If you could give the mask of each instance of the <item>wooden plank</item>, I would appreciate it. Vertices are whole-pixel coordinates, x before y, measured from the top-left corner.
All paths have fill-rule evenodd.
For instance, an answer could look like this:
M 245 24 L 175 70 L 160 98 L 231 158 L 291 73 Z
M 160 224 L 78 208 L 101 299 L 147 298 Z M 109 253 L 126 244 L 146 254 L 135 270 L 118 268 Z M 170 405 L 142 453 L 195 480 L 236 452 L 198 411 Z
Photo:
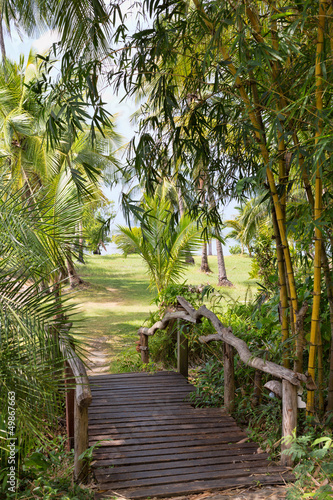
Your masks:
M 240 487 L 248 487 L 256 485 L 283 484 L 287 481 L 293 480 L 293 476 L 291 474 L 287 475 L 270 475 L 259 474 L 250 476 L 246 475 L 239 477 L 210 480 L 193 481 L 189 482 L 165 485 L 161 486 L 124 490 L 120 493 L 127 498 L 135 500 L 136 499 L 146 499 L 149 497 L 158 497 L 156 498 L 166 497 L 172 495 L 184 495 L 198 492 L 220 490 Z M 101 498 L 106 494 L 104 493 L 95 497 L 96 499 Z
M 194 388 L 187 384 L 183 386 L 178 385 L 177 383 L 177 387 L 170 387 L 170 385 L 160 386 L 146 386 L 140 385 L 133 387 L 127 387 L 129 386 L 121 387 L 94 387 L 93 390 L 94 394 L 97 396 L 104 393 L 110 396 L 114 394 L 125 396 L 130 394 L 134 394 L 139 391 L 142 393 L 161 394 L 167 392 L 173 393 L 176 392 L 193 392 Z
M 226 457 L 224 464 L 212 462 L 214 467 L 205 463 L 201 465 L 192 461 L 190 466 L 185 462 L 177 462 L 181 465 L 176 466 L 173 462 L 168 469 L 148 470 L 147 469 L 131 472 L 126 467 L 126 471 L 119 473 L 117 467 L 105 469 L 96 469 L 94 472 L 98 481 L 103 482 L 138 479 L 158 478 L 163 477 L 167 478 L 170 476 L 190 474 L 200 474 L 206 472 L 226 470 L 231 468 L 247 468 L 248 465 L 252 467 L 267 467 L 267 459 L 258 455 L 251 455 L 249 460 L 244 460 L 242 455 L 240 460 L 229 461 Z
M 208 457 L 213 456 L 215 451 L 219 452 L 227 449 L 233 444 L 237 444 L 237 440 L 233 443 L 221 441 L 214 445 L 199 441 L 191 443 L 186 447 L 183 442 L 181 443 L 166 443 L 161 448 L 160 443 L 154 444 L 139 445 L 127 447 L 125 446 L 121 446 L 112 448 L 107 446 L 94 450 L 94 456 L 98 459 L 105 458 L 116 459 L 141 457 L 145 460 L 149 457 L 165 457 L 168 455 L 177 455 L 179 460 L 192 453 L 196 453 L 189 458 L 195 458 L 199 453 Z M 259 447 L 252 444 L 253 451 L 256 451 Z M 244 449 L 242 446 L 240 449 Z
M 96 451 L 97 454 L 102 449 L 106 447 L 110 449 L 121 446 L 122 449 L 137 446 L 141 449 L 143 445 L 145 450 L 154 449 L 157 447 L 162 447 L 166 448 L 170 446 L 175 448 L 183 447 L 188 448 L 188 446 L 203 444 L 208 445 L 237 442 L 241 440 L 245 437 L 247 437 L 246 434 L 240 431 L 234 432 L 206 436 L 197 436 L 191 440 L 191 443 L 182 436 L 174 436 L 172 440 L 168 437 L 153 437 L 149 439 L 149 444 L 147 444 L 147 438 L 137 438 L 124 440 L 120 435 L 118 439 L 107 441 L 101 441 L 99 447 Z
M 89 432 L 90 441 L 100 441 L 104 439 L 112 438 L 116 439 L 120 437 L 124 440 L 133 439 L 142 439 L 149 440 L 150 443 L 153 443 L 152 439 L 163 438 L 169 438 L 163 441 L 167 441 L 170 437 L 182 436 L 183 440 L 185 435 L 186 437 L 194 436 L 199 437 L 202 439 L 217 437 L 223 435 L 227 437 L 231 435 L 246 436 L 246 433 L 241 434 L 237 426 L 227 427 L 204 429 L 180 429 L 176 428 L 173 430 L 159 430 L 157 426 L 155 433 L 136 430 L 127 434 L 118 432 L 117 431 L 112 433 L 107 431 L 103 435 L 102 433 L 91 435 Z
M 215 458 L 223 456 L 230 456 L 237 453 L 241 454 L 245 452 L 244 445 L 237 450 L 234 449 L 230 450 L 230 445 L 227 447 L 220 447 L 220 449 L 201 449 L 201 447 L 192 447 L 186 454 L 183 449 L 179 449 L 177 454 L 174 450 L 166 450 L 165 453 L 155 455 L 150 453 L 145 453 L 140 456 L 133 454 L 135 456 L 125 456 L 122 454 L 118 453 L 118 457 L 107 454 L 96 457 L 98 460 L 98 466 L 127 466 L 139 464 L 153 464 L 179 461 L 180 460 L 185 460 L 198 458 L 198 456 L 208 458 Z M 246 448 L 246 451 L 255 453 L 258 447 L 252 445 L 252 447 Z
M 137 408 L 130 408 L 126 410 L 126 407 L 122 408 L 107 409 L 106 411 L 101 412 L 94 410 L 89 411 L 89 415 L 94 416 L 100 415 L 105 417 L 122 416 L 124 420 L 129 416 L 134 416 L 138 418 L 149 415 L 153 418 L 154 417 L 159 417 L 159 415 L 167 413 L 169 411 L 170 415 L 178 411 L 179 405 L 170 403 L 165 405 L 155 405 L 153 410 L 149 406 L 144 410 L 139 410 L 139 412 Z M 190 405 L 183 403 L 183 410 L 186 408 L 191 409 Z
M 108 487 L 121 492 L 122 489 L 163 485 L 167 484 L 168 485 L 175 483 L 189 482 L 201 480 L 214 479 L 231 478 L 254 474 L 265 474 L 268 472 L 267 461 L 261 461 L 259 465 L 251 463 L 243 464 L 233 464 L 232 469 L 230 468 L 230 464 L 226 466 L 222 466 L 218 469 L 211 467 L 209 471 L 202 472 L 194 470 L 192 473 L 178 474 L 178 472 L 171 476 L 166 476 L 152 477 L 129 480 L 116 481 L 110 480 L 103 476 L 101 483 L 102 487 Z M 285 467 L 277 467 L 272 468 L 272 472 L 277 473 L 285 471 Z M 195 478 L 194 480 L 193 474 L 195 474 Z
M 95 475 L 106 475 L 110 474 L 120 477 L 124 474 L 126 475 L 134 473 L 141 473 L 143 478 L 146 474 L 148 478 L 152 474 L 169 474 L 168 470 L 193 468 L 200 467 L 211 467 L 211 465 L 216 465 L 252 461 L 257 461 L 262 459 L 266 459 L 270 456 L 266 453 L 258 454 L 256 453 L 248 454 L 243 450 L 233 450 L 224 453 L 222 456 L 207 458 L 197 457 L 192 459 L 180 460 L 175 460 L 171 462 L 161 462 L 146 464 L 141 463 L 132 465 L 124 466 L 113 465 L 110 467 L 98 467 L 98 462 L 93 466 Z
M 205 422 L 209 423 L 220 423 L 234 421 L 231 416 L 226 417 L 223 415 L 218 416 L 200 415 L 197 416 L 193 415 L 191 411 L 180 411 L 167 414 L 161 414 L 158 421 L 162 423 L 173 425 L 176 423 L 201 423 L 205 424 Z M 106 418 L 96 419 L 99 420 L 95 423 L 96 417 L 92 418 L 92 426 L 99 425 L 99 422 L 103 425 L 103 423 L 118 425 L 118 424 L 127 425 L 127 424 L 133 426 L 133 422 L 139 425 L 143 425 L 146 423 L 152 425 L 157 425 L 152 419 L 152 411 L 150 413 L 143 417 L 139 420 L 135 417 L 126 416 L 126 421 L 124 421 L 123 414 L 119 417 Z
M 158 371 L 154 373 L 144 372 L 133 372 L 114 374 L 105 374 L 97 375 L 89 377 L 89 381 L 91 382 L 103 380 L 111 381 L 115 381 L 119 380 L 120 381 L 134 379 L 150 379 L 152 380 L 157 378 L 168 378 L 185 379 L 182 375 L 177 372 L 169 371 Z
M 160 420 L 169 421 L 173 421 L 179 419 L 190 421 L 192 421 L 191 414 L 190 412 L 191 408 L 175 409 L 173 411 L 167 412 L 163 409 L 150 411 L 126 413 L 126 419 L 123 412 L 109 412 L 105 415 L 101 415 L 99 419 L 97 413 L 89 415 L 89 420 L 92 421 L 96 420 L 100 422 L 131 422 L 142 422 L 147 420 L 153 421 L 154 417 L 158 418 Z M 224 420 L 223 414 L 218 417 L 210 416 L 208 415 L 201 418 L 206 419 L 216 420 L 217 417 L 222 423 Z M 193 415 L 193 419 L 195 419 L 195 415 Z
M 169 432 L 176 432 L 174 431 L 182 432 L 186 434 L 191 434 L 190 430 L 202 433 L 206 433 L 213 432 L 214 430 L 222 430 L 228 428 L 238 428 L 236 423 L 232 422 L 227 423 L 213 423 L 205 424 L 205 426 L 192 424 L 180 424 L 158 425 L 157 423 L 149 426 L 145 425 L 140 425 L 133 427 L 133 424 L 125 424 L 121 427 L 108 424 L 96 426 L 91 425 L 89 428 L 89 436 L 91 437 L 97 435 L 110 435 L 129 432 L 133 435 L 134 433 L 138 432 L 142 435 L 148 435 L 153 432 L 168 433 L 164 435 L 170 435 Z
M 136 397 L 122 398 L 115 397 L 113 398 L 101 398 L 100 400 L 96 400 L 93 405 L 90 406 L 90 409 L 93 410 L 100 407 L 106 406 L 110 407 L 114 406 L 129 405 L 135 405 L 139 407 L 143 407 L 150 406 L 156 404 L 164 405 L 170 403 L 181 403 L 183 402 L 188 403 L 185 398 L 186 398 L 186 393 L 185 395 L 176 393 L 178 394 L 171 395 L 173 394 L 164 395 L 166 396 L 163 398 L 154 396 L 154 395 L 143 398 L 145 399 Z

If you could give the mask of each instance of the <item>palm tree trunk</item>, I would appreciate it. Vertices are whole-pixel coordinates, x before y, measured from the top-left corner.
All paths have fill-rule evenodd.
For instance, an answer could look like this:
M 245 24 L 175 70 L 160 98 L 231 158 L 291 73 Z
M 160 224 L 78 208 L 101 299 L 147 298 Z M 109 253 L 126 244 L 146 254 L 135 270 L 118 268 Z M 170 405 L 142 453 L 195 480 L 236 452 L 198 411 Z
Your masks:
M 212 256 L 213 255 L 212 246 L 212 240 L 211 237 L 208 241 L 208 256 Z
M 68 277 L 70 284 L 70 288 L 74 288 L 79 285 L 83 284 L 83 280 L 81 279 L 76 271 L 71 257 L 69 255 L 67 258 L 67 267 Z
M 82 223 L 80 220 L 79 225 L 79 250 L 78 261 L 83 264 L 85 264 L 83 250 L 83 239 L 82 234 L 83 232 Z
M 3 26 L 3 18 L 1 10 L 0 13 L 0 46 L 2 58 L 3 65 L 5 66 L 6 56 L 6 52 L 4 39 Z
M 217 286 L 219 286 L 232 287 L 233 285 L 228 279 L 227 277 L 225 264 L 222 245 L 220 240 L 216 240 L 217 255 L 218 271 L 218 281 Z
M 209 269 L 207 250 L 207 242 L 204 242 L 203 246 L 202 247 L 202 254 L 200 271 L 206 273 L 210 273 L 212 272 L 210 268 Z

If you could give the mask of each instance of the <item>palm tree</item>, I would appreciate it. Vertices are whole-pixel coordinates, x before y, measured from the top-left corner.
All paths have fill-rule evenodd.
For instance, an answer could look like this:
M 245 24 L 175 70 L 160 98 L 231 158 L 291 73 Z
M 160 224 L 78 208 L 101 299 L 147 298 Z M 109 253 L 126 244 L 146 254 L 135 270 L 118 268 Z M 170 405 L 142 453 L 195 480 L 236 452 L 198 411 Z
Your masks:
M 241 245 L 241 253 L 244 254 L 244 246 L 247 247 L 250 257 L 252 256 L 251 245 L 256 236 L 258 229 L 263 225 L 271 225 L 269 211 L 269 202 L 264 194 L 258 194 L 258 195 L 239 207 L 236 207 L 238 214 L 234 219 L 226 220 L 225 225 L 233 230 L 228 233 L 227 238 L 237 239 Z
M 126 227 L 117 226 L 122 235 L 123 240 L 128 240 L 145 261 L 150 278 L 151 287 L 155 287 L 160 294 L 169 284 L 178 282 L 185 270 L 186 266 L 186 257 L 189 250 L 193 251 L 200 243 L 200 232 L 193 221 L 187 216 L 182 216 L 178 224 L 173 223 L 171 204 L 170 200 L 156 195 L 153 199 L 145 195 L 142 209 L 148 214 L 144 224 L 141 224 L 141 233 Z
M 86 202 L 97 201 L 103 197 L 100 184 L 103 176 L 109 177 L 118 164 L 113 152 L 120 139 L 112 127 L 105 128 L 103 134 L 98 132 L 93 146 L 88 132 L 84 130 L 78 132 L 74 137 L 64 131 L 63 136 L 56 148 L 47 148 L 45 122 L 39 106 L 29 88 L 29 82 L 39 76 L 39 67 L 34 54 L 31 52 L 25 68 L 22 61 L 19 65 L 6 61 L 7 72 L 0 71 L 0 145 L 3 157 L 2 168 L 10 167 L 10 176 L 15 180 L 17 188 L 25 187 L 25 193 L 33 200 L 41 186 L 48 187 L 52 192 L 54 182 L 62 176 L 74 187 L 82 205 Z M 71 286 L 81 281 L 76 272 L 73 263 L 73 258 L 68 247 L 68 255 L 67 264 L 63 270 L 69 277 Z M 78 219 L 76 232 L 80 232 L 81 220 Z
M 20 453 L 24 453 L 24 446 L 28 446 L 45 433 L 45 421 L 51 426 L 59 412 L 57 395 L 62 377 L 62 366 L 58 343 L 60 338 L 63 342 L 72 341 L 65 328 L 70 310 L 59 293 L 59 264 L 64 265 L 66 258 L 66 249 L 73 239 L 73 229 L 80 211 L 80 207 L 75 197 L 69 195 L 64 179 L 55 184 L 53 193 L 42 192 L 38 202 L 28 196 L 25 187 L 17 190 L 16 183 L 8 178 L 5 171 L 0 178 L 0 242 L 1 248 L 0 271 L 0 391 L 1 408 L 0 413 L 0 429 L 3 430 L 3 422 L 7 422 L 8 397 L 15 392 L 16 423 L 16 434 L 20 443 Z M 0 448 L 5 449 L 7 441 L 0 440 Z M 3 431 L 0 437 L 7 438 Z M 51 286 L 45 287 L 48 282 Z

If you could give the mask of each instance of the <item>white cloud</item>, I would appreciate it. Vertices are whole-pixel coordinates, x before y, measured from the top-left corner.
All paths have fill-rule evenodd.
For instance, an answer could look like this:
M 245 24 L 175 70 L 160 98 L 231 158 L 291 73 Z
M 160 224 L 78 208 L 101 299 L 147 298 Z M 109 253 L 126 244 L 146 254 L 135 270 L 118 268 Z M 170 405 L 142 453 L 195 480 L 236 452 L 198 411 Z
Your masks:
M 36 40 L 34 40 L 32 44 L 35 49 L 36 49 L 38 53 L 43 53 L 50 49 L 53 43 L 57 42 L 59 39 L 59 32 L 55 30 L 52 31 L 50 30 Z

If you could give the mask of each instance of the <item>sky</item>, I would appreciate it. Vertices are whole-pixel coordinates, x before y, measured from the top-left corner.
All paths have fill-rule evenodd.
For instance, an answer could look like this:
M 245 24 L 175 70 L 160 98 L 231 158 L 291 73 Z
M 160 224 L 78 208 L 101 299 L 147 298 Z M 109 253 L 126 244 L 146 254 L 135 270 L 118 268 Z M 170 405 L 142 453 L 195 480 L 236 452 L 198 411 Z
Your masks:
M 128 143 L 135 134 L 135 127 L 131 122 L 130 118 L 137 108 L 133 99 L 127 99 L 121 102 L 123 95 L 115 95 L 111 87 L 107 87 L 103 93 L 103 99 L 107 104 L 108 111 L 113 115 L 115 115 L 116 127 L 117 132 L 121 135 L 124 144 Z M 22 53 L 26 59 L 32 47 L 40 53 L 46 51 L 58 38 L 55 32 L 48 32 L 39 38 L 33 39 L 23 35 L 19 36 L 15 29 L 12 30 L 11 38 L 6 37 L 6 45 L 7 57 L 18 62 Z M 114 221 L 114 231 L 117 224 L 125 225 L 125 221 L 120 206 L 119 200 L 123 186 L 119 185 L 112 189 L 105 187 L 104 192 L 108 199 L 114 201 L 117 215 Z M 238 204 L 232 200 L 229 205 L 224 207 L 223 216 L 223 220 L 232 219 L 237 212 L 234 207 Z M 229 246 L 238 243 L 233 240 L 228 240 L 228 244 L 223 246 L 224 255 L 230 255 Z M 117 247 L 112 243 L 107 246 L 107 252 L 102 252 L 111 254 L 118 252 Z M 216 248 L 213 243 L 213 254 L 216 254 Z

